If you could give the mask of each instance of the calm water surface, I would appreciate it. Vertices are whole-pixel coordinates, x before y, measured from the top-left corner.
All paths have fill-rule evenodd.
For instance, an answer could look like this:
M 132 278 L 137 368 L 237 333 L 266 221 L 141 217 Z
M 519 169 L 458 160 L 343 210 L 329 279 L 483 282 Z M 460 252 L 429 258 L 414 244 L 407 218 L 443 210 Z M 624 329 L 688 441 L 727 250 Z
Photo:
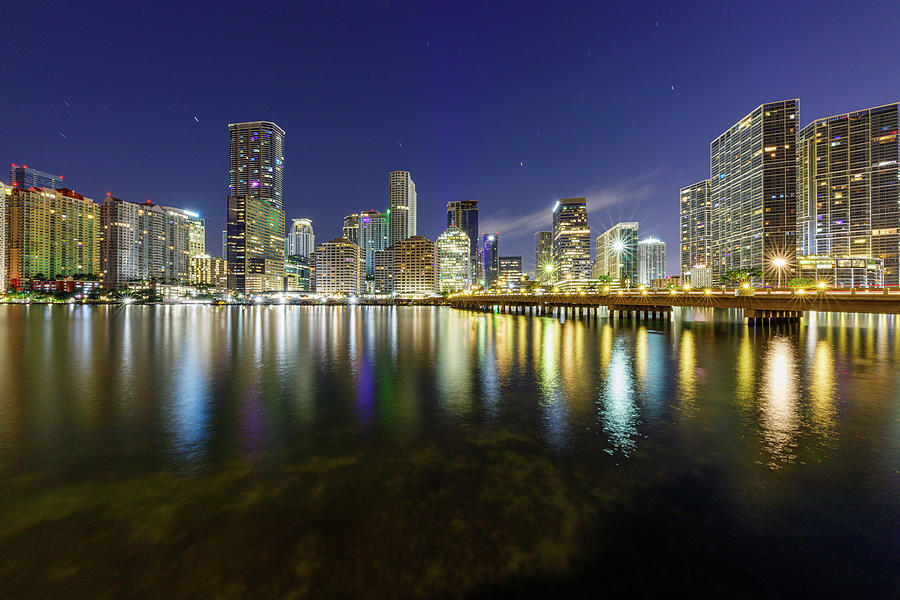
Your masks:
M 132 306 L 128 307 L 0 306 L 0 597 L 330 598 L 651 596 L 674 591 L 732 595 L 894 597 L 900 592 L 900 342 L 894 316 L 809 314 L 801 325 L 751 329 L 728 311 L 683 311 L 668 321 L 642 323 L 483 314 L 433 308 Z

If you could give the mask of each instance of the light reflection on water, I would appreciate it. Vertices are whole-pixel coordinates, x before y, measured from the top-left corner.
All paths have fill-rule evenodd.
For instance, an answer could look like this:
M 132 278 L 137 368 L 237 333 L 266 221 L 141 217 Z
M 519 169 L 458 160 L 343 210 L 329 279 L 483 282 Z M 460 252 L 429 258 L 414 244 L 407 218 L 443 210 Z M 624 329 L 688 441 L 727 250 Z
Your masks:
M 0 473 L 9 493 L 27 499 L 21 523 L 40 523 L 42 513 L 72 483 L 121 482 L 127 498 L 138 481 L 153 490 L 159 473 L 190 478 L 200 487 L 229 472 L 242 474 L 212 496 L 290 498 L 302 508 L 333 487 L 335 497 L 352 504 L 342 515 L 360 527 L 386 528 L 384 498 L 395 490 L 435 490 L 429 501 L 392 497 L 397 506 L 476 502 L 506 547 L 525 548 L 507 564 L 569 565 L 579 551 L 573 531 L 590 528 L 598 497 L 628 494 L 624 480 L 646 488 L 704 468 L 716 473 L 718 489 L 729 490 L 721 520 L 791 502 L 778 478 L 796 477 L 842 493 L 851 485 L 859 501 L 880 506 L 900 487 L 897 466 L 900 462 L 900 345 L 893 316 L 809 314 L 799 326 L 748 328 L 734 312 L 678 311 L 668 321 L 628 322 L 472 313 L 446 309 L 313 306 L 201 307 L 84 307 L 0 306 Z M 551 514 L 567 515 L 566 536 L 548 541 L 519 538 L 537 527 L 524 515 L 552 500 Z M 457 512 L 435 518 L 470 533 L 485 528 Z M 401 513 L 389 513 L 403 532 L 422 526 L 423 514 L 403 525 Z M 332 524 L 304 524 L 321 545 Z M 0 551 L 6 530 L 23 525 L 0 515 Z M 288 480 L 312 487 L 285 492 Z M 507 485 L 522 485 L 510 500 L 504 494 Z M 359 481 L 368 482 L 352 494 L 343 493 Z M 541 486 L 558 485 L 559 498 Z M 597 484 L 580 492 L 575 482 Z M 473 484 L 496 486 L 471 492 Z

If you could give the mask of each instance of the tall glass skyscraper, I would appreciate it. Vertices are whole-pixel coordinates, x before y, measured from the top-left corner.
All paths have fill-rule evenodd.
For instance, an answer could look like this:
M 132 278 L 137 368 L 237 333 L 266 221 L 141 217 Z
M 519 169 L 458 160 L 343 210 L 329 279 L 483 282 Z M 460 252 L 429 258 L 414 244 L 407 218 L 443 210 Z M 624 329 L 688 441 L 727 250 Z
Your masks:
M 241 294 L 283 289 L 285 257 L 285 221 L 283 207 L 283 170 L 284 164 L 283 145 L 285 132 L 273 122 L 258 121 L 229 124 L 229 192 L 227 202 L 227 244 L 228 288 Z
M 709 267 L 710 263 L 710 249 L 711 245 L 710 230 L 711 209 L 710 192 L 710 180 L 704 180 L 680 189 L 680 267 L 682 275 L 688 274 L 695 266 Z
M 815 120 L 801 130 L 798 136 L 799 173 L 797 211 L 797 244 L 800 255 L 819 255 L 833 258 L 866 257 L 882 259 L 884 267 L 884 284 L 898 285 L 898 247 L 900 243 L 900 147 L 897 134 L 900 127 L 900 104 L 895 103 Z
M 388 247 L 389 229 L 388 214 L 374 209 L 359 213 L 358 234 L 359 239 L 358 243 L 362 249 L 365 263 L 366 277 L 375 277 L 375 253 L 383 250 Z
M 499 274 L 499 233 L 489 234 L 485 233 L 482 236 L 478 251 L 478 271 L 477 275 L 480 283 L 485 288 L 491 287 L 498 280 Z
M 310 258 L 315 250 L 315 237 L 312 223 L 310 219 L 306 218 L 296 218 L 292 220 L 292 225 L 287 237 L 286 246 L 286 252 L 287 256 L 298 256 Z
M 415 185 L 408 171 L 394 171 L 389 174 L 389 225 L 390 229 L 389 238 L 390 246 L 407 238 L 416 235 L 417 208 L 417 198 Z
M 48 173 L 22 165 L 18 165 L 13 163 L 10 170 L 10 184 L 16 187 L 27 189 L 31 187 L 38 187 L 50 189 L 61 189 L 65 187 L 63 181 L 63 176 Z
M 636 285 L 639 278 L 638 247 L 638 232 L 639 224 L 635 222 L 620 222 L 596 238 L 596 262 L 594 270 L 594 276 L 608 276 L 612 278 L 613 282 L 626 287 Z
M 464 232 L 469 238 L 470 246 L 469 263 L 472 270 L 471 279 L 475 279 L 475 274 L 478 252 L 478 237 L 479 233 L 478 212 L 478 202 L 474 200 L 459 200 L 447 202 L 447 227 L 454 225 Z
M 760 268 L 765 281 L 773 281 L 778 275 L 774 260 L 783 259 L 788 266 L 782 275 L 789 278 L 795 269 L 797 189 L 796 136 L 799 117 L 799 100 L 793 99 L 760 105 L 710 143 L 711 217 L 711 260 L 714 280 L 718 282 L 722 274 L 730 270 L 742 268 Z
M 356 213 L 344 216 L 342 228 L 342 237 L 350 241 L 355 244 L 360 245 L 360 215 Z
M 666 244 L 660 240 L 650 237 L 639 241 L 637 245 L 638 271 L 638 280 L 638 284 L 649 285 L 653 279 L 664 279 L 667 277 L 666 252 Z
M 588 224 L 585 198 L 568 198 L 559 200 L 553 209 L 553 236 L 552 247 L 555 279 L 583 279 L 590 278 L 592 269 L 590 241 L 590 228 Z
M 443 293 L 450 293 L 459 291 L 468 287 L 471 275 L 470 256 L 470 241 L 467 234 L 455 225 L 451 224 L 436 240 L 436 245 L 438 256 L 438 269 L 439 291 Z
M 542 282 L 552 280 L 553 259 L 552 250 L 553 231 L 539 231 L 534 233 L 534 280 Z

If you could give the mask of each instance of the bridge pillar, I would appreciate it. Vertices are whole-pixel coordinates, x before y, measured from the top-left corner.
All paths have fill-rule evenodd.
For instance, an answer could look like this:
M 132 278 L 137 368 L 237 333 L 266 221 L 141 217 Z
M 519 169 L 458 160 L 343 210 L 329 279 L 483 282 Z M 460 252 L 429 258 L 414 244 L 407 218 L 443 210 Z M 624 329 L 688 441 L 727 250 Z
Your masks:
M 801 320 L 802 311 L 786 310 L 745 309 L 744 310 L 744 317 L 747 319 L 748 323 L 753 325 L 762 324 L 797 323 Z

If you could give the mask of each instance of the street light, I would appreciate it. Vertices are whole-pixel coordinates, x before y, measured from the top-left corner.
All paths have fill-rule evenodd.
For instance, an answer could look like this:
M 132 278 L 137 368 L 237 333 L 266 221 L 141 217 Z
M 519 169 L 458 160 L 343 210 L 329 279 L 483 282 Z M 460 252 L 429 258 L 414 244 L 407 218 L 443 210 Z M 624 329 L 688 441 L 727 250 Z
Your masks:
M 781 288 L 781 280 L 782 272 L 783 268 L 787 265 L 787 261 L 783 258 L 780 257 L 773 259 L 772 264 L 776 267 L 778 274 L 778 288 Z

